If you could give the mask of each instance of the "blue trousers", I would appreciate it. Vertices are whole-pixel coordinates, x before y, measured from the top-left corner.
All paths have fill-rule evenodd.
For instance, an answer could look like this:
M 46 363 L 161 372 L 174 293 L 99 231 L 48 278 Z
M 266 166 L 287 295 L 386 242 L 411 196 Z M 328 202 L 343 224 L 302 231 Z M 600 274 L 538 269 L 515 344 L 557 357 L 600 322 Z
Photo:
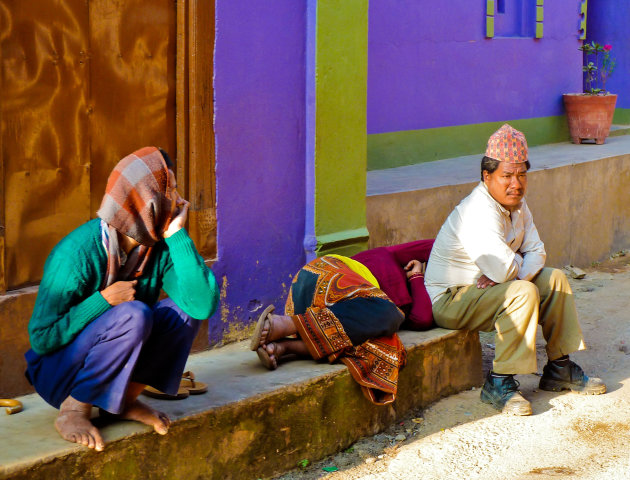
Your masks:
M 151 308 L 140 301 L 125 302 L 112 308 L 87 325 L 71 343 L 52 353 L 40 356 L 32 350 L 26 352 L 27 369 L 26 375 L 42 398 L 57 409 L 68 396 L 93 405 L 118 415 L 123 410 L 126 392 L 130 381 L 146 384 L 169 394 L 176 394 L 189 353 L 201 322 L 187 315 L 171 299 L 164 299 Z

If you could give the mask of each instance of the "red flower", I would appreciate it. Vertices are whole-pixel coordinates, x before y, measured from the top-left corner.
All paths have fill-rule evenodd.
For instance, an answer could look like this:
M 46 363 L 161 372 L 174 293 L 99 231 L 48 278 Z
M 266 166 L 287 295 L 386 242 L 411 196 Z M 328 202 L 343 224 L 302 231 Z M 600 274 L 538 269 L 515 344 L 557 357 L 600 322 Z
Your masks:
M 608 44 L 607 44 L 603 46 L 604 51 L 609 52 L 611 49 L 612 51 L 612 45 Z

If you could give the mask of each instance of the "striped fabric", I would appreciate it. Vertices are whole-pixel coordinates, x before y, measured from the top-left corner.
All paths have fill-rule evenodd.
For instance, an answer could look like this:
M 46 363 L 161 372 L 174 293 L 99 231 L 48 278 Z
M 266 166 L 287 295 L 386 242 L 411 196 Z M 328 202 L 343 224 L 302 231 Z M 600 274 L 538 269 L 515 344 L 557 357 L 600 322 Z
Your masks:
M 160 151 L 155 147 L 145 147 L 121 159 L 110 175 L 102 202 L 97 214 L 108 226 L 107 238 L 108 262 L 107 275 L 103 282 L 104 288 L 119 280 L 125 280 L 139 277 L 150 255 L 151 246 L 162 239 L 162 233 L 169 219 L 171 203 L 168 193 L 169 177 L 168 168 Z M 121 254 L 116 231 L 139 241 L 140 245 L 132 251 L 121 270 Z

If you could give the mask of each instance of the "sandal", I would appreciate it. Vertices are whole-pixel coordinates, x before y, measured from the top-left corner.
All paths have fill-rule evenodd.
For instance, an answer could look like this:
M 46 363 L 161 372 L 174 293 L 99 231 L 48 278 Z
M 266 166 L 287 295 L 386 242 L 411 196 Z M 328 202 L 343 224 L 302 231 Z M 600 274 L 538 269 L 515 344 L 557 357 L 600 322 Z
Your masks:
M 195 377 L 192 371 L 188 371 L 183 373 L 181 382 L 180 383 L 180 389 L 184 388 L 184 389 L 188 390 L 189 394 L 196 395 L 205 393 L 209 390 L 207 384 L 201 382 L 195 381 Z
M 193 371 L 187 371 L 182 374 L 179 389 L 175 395 L 171 395 L 158 390 L 150 386 L 146 386 L 142 393 L 153 398 L 172 400 L 178 400 L 187 398 L 190 395 L 202 394 L 208 391 L 208 386 L 204 383 L 196 381 Z
M 142 392 L 145 395 L 154 398 L 168 400 L 179 400 L 187 398 L 191 393 L 185 388 L 180 386 L 180 387 L 175 395 L 172 395 L 165 393 L 150 386 L 146 386 Z
M 250 346 L 251 351 L 257 351 L 261 345 L 260 343 L 265 322 L 270 314 L 276 309 L 273 305 L 268 305 L 264 310 L 259 317 L 252 336 Z M 269 320 L 269 327 L 267 335 L 268 338 L 271 337 L 272 326 L 272 322 Z
M 6 414 L 9 415 L 14 414 L 19 412 L 23 410 L 23 405 L 20 401 L 12 399 L 0 399 L 0 406 L 6 407 Z

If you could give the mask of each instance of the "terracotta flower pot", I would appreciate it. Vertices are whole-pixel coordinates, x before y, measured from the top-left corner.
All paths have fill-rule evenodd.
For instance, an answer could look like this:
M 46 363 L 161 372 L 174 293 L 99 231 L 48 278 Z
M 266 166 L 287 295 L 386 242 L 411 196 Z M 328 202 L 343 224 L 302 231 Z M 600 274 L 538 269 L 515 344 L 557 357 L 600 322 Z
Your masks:
M 572 142 L 579 145 L 585 139 L 594 139 L 597 145 L 602 145 L 609 134 L 616 105 L 617 94 L 598 95 L 580 94 L 564 94 L 563 98 L 568 121 L 569 129 Z

